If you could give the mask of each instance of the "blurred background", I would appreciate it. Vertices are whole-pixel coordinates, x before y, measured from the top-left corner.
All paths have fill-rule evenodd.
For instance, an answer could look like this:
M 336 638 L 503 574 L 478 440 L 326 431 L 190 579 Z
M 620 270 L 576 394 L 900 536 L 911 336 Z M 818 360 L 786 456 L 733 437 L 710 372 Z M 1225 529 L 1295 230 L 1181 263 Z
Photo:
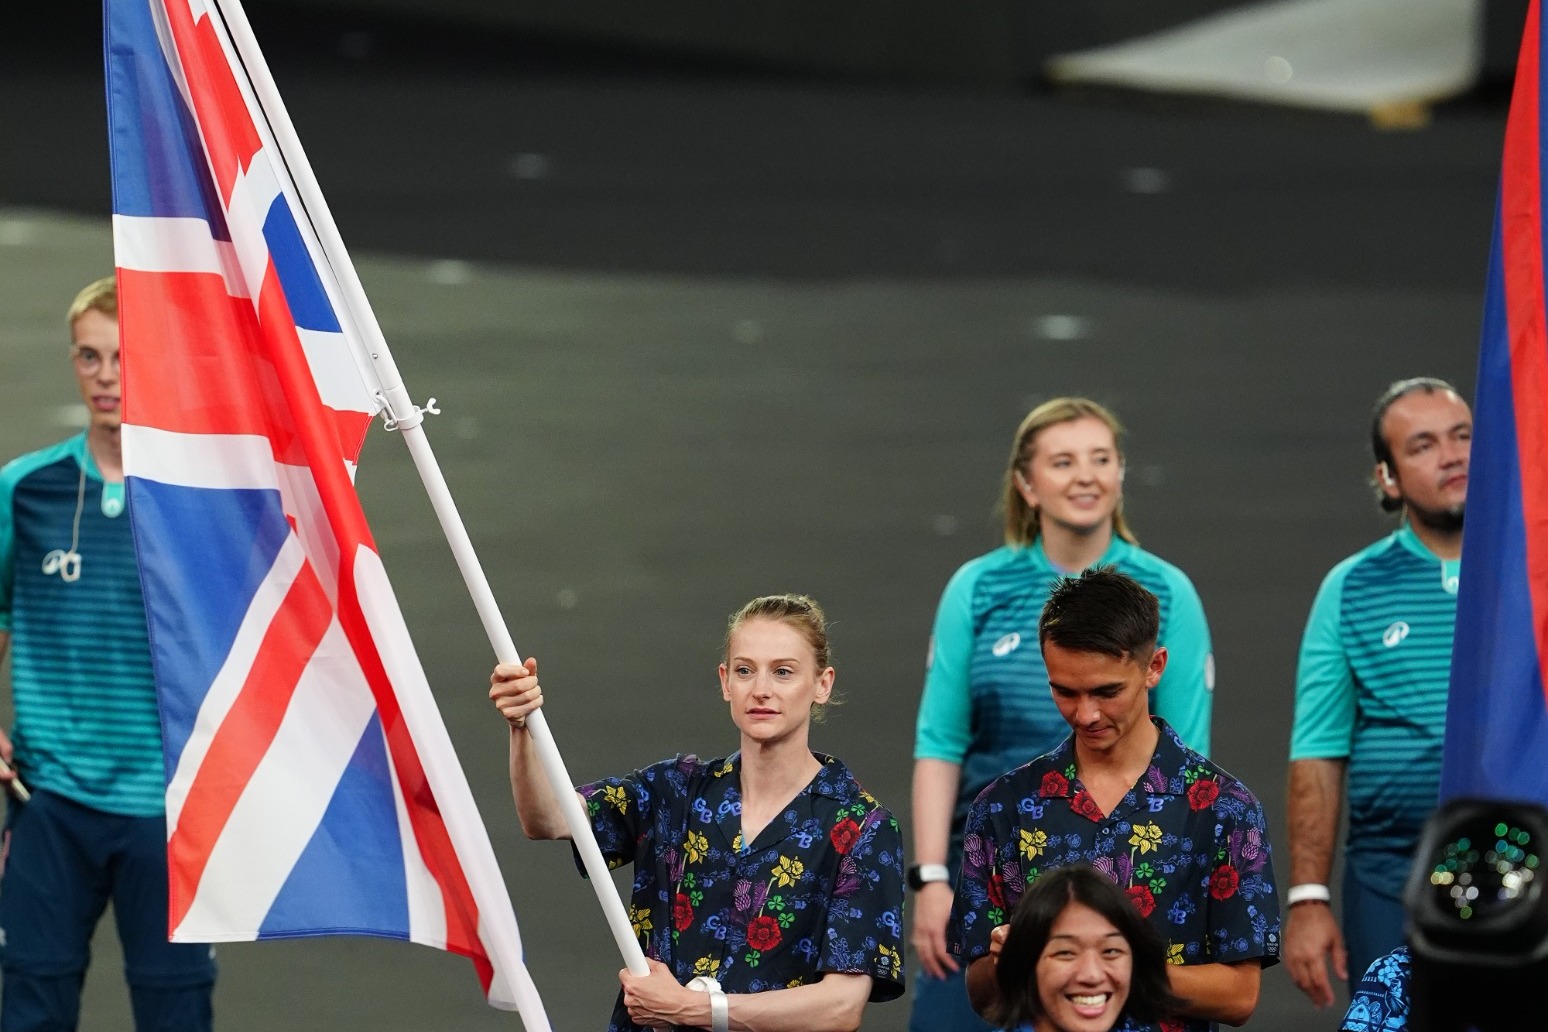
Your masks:
M 1471 397 L 1483 283 L 1510 76 L 1526 2 L 1314 0 L 1260 6 L 1218 0 L 816 4 L 802 0 L 549 3 L 490 0 L 269 0 L 248 12 L 412 393 L 443 408 L 427 428 L 522 651 L 540 657 L 553 731 L 578 781 L 623 771 L 680 750 L 720 756 L 736 745 L 713 676 L 726 614 L 757 593 L 808 591 L 828 607 L 844 705 L 815 736 L 907 823 L 914 719 L 934 604 L 953 569 L 999 542 L 994 504 L 1011 433 L 1026 409 L 1055 394 L 1084 393 L 1114 407 L 1129 427 L 1127 509 L 1144 545 L 1185 569 L 1201 592 L 1217 646 L 1214 756 L 1259 793 L 1280 843 L 1296 648 L 1315 588 L 1332 564 L 1388 530 L 1365 484 L 1369 404 L 1391 379 L 1422 374 L 1449 378 Z M 61 439 L 82 422 L 66 361 L 65 307 L 77 289 L 113 267 L 99 10 L 72 2 L 0 34 L 0 457 Z M 484 698 L 492 657 L 401 443 L 378 430 L 364 453 L 358 483 L 384 557 L 504 868 L 534 974 L 558 1030 L 605 1028 L 621 961 L 565 848 L 522 840 L 505 789 L 505 727 Z M 466 961 L 402 943 L 336 939 L 222 946 L 217 1015 L 222 1029 L 497 1029 L 519 1022 L 485 1006 Z M 103 925 L 82 1027 L 125 1027 L 127 1008 L 112 932 Z M 1272 969 L 1251 1028 L 1269 1032 L 1338 1027 Z M 868 1010 L 866 1029 L 906 1029 L 908 998 Z

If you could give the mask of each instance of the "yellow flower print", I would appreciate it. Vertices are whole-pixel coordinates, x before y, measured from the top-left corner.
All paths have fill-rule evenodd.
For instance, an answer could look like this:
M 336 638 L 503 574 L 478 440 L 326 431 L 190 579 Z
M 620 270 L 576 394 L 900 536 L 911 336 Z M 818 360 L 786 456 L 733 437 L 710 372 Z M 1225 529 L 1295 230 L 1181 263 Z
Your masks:
M 1183 952 L 1184 948 L 1183 944 L 1169 944 L 1166 959 L 1167 963 L 1173 965 L 1182 965 L 1184 962 Z
M 1157 824 L 1152 823 L 1143 825 L 1137 824 L 1133 826 L 1133 833 L 1128 840 L 1130 845 L 1136 847 L 1141 855 L 1158 849 L 1161 842 L 1162 832 Z
M 885 969 L 896 971 L 901 971 L 901 958 L 898 951 L 883 945 L 877 945 L 881 960 L 881 966 Z
M 696 976 L 703 976 L 717 977 L 721 959 L 708 956 L 702 956 L 695 961 L 693 971 Z
M 641 936 L 653 930 L 653 926 L 649 909 L 631 905 L 630 910 L 630 917 L 634 932 L 636 936 Z
M 742 832 L 739 830 L 734 838 L 732 845 L 733 851 L 740 853 L 744 849 Z
M 603 791 L 603 799 L 610 804 L 621 813 L 627 812 L 628 797 L 620 786 L 604 786 Z
M 804 874 L 804 864 L 799 860 L 781 856 L 773 874 L 774 884 L 781 887 L 791 886 Z
M 1023 857 L 1028 860 L 1032 860 L 1043 854 L 1049 838 L 1042 829 L 1020 829 L 1020 839 L 1019 848 Z
M 701 833 L 690 831 L 685 840 L 683 847 L 689 862 L 698 862 L 705 856 L 708 850 L 707 837 Z

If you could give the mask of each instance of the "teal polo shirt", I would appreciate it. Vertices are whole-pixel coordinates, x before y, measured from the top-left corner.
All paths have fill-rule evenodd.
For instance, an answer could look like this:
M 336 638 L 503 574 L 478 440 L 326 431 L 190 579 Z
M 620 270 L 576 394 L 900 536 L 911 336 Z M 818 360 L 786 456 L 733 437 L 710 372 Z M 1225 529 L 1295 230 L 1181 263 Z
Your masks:
M 1071 732 L 1052 698 L 1038 637 L 1039 617 L 1053 587 L 1067 572 L 1053 565 L 1039 540 L 1026 547 L 1004 546 L 964 564 L 951 578 L 939 603 L 916 732 L 915 759 L 937 759 L 961 765 L 962 774 L 953 826 L 953 843 L 958 842 L 967 811 L 976 795 L 995 778 L 1055 748 Z M 1165 719 L 1192 749 L 1208 755 L 1215 678 L 1211 639 L 1199 594 L 1181 569 L 1116 536 L 1095 565 L 1112 565 L 1158 597 L 1160 613 L 1159 644 L 1168 647 L 1169 663 L 1151 698 L 1151 712 Z
M 15 759 L 24 782 L 106 812 L 134 816 L 154 816 L 164 813 L 165 765 L 143 603 L 123 484 L 104 482 L 81 435 L 21 457 L 0 468 L 0 629 L 11 634 L 11 678 L 16 721 L 13 736 Z M 66 580 L 56 554 L 72 550 L 80 554 L 79 578 Z
M 1346 856 L 1360 882 L 1393 896 L 1400 895 L 1420 830 L 1437 805 L 1460 562 L 1437 558 L 1407 525 L 1336 565 L 1324 580 L 1312 608 L 1301 646 L 1290 759 L 1347 759 L 1348 836 Z

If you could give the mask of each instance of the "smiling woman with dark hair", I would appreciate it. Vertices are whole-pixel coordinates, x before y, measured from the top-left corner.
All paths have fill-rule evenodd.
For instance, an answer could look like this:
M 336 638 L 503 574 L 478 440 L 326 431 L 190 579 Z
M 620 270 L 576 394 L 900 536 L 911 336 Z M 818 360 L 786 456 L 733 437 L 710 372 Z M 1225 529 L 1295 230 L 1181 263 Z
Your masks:
M 1042 875 L 1019 901 L 997 955 L 996 978 L 1000 992 L 996 1021 L 1015 1032 L 1107 1032 L 1126 1018 L 1137 1023 L 1154 1023 L 1176 1012 L 1182 1003 L 1169 989 L 1163 943 L 1122 890 L 1090 866 L 1072 865 Z

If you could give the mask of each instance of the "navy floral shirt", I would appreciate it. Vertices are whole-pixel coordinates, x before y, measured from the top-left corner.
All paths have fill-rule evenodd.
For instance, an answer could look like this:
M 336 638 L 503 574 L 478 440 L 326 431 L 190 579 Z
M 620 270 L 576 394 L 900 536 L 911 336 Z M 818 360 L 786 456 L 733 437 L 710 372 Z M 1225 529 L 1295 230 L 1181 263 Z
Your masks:
M 827 972 L 871 975 L 873 1002 L 894 999 L 903 993 L 903 874 L 901 833 L 893 815 L 859 786 L 841 760 L 817 754 L 823 766 L 803 791 L 748 844 L 741 838 L 740 755 L 705 762 L 685 754 L 622 777 L 580 787 L 602 852 L 611 867 L 636 864 L 630 916 L 645 953 L 665 963 L 683 984 L 698 975 L 714 976 L 728 993 L 751 993 L 816 982 Z M 613 1032 L 634 1032 L 620 995 L 610 1027 Z
M 1260 804 L 1247 788 L 1221 768 L 1186 746 L 1163 720 L 1152 718 L 1162 733 L 1147 772 L 1105 818 L 1077 777 L 1073 740 L 994 781 L 980 794 L 969 813 L 964 834 L 964 861 L 948 932 L 949 948 L 967 962 L 989 953 L 990 930 L 1006 922 L 1023 891 L 1041 872 L 1074 863 L 1089 863 L 1112 878 L 1165 939 L 1170 964 L 1229 963 L 1259 958 L 1266 967 L 1278 960 L 1280 919 L 1264 817 Z M 1207 1020 L 1163 1021 L 1162 1029 L 1208 1030 Z
M 1407 1032 L 1411 1005 L 1409 992 L 1412 964 L 1410 951 L 1405 945 L 1374 961 L 1361 979 L 1352 996 L 1350 1005 L 1340 1027 L 1343 1032 Z

